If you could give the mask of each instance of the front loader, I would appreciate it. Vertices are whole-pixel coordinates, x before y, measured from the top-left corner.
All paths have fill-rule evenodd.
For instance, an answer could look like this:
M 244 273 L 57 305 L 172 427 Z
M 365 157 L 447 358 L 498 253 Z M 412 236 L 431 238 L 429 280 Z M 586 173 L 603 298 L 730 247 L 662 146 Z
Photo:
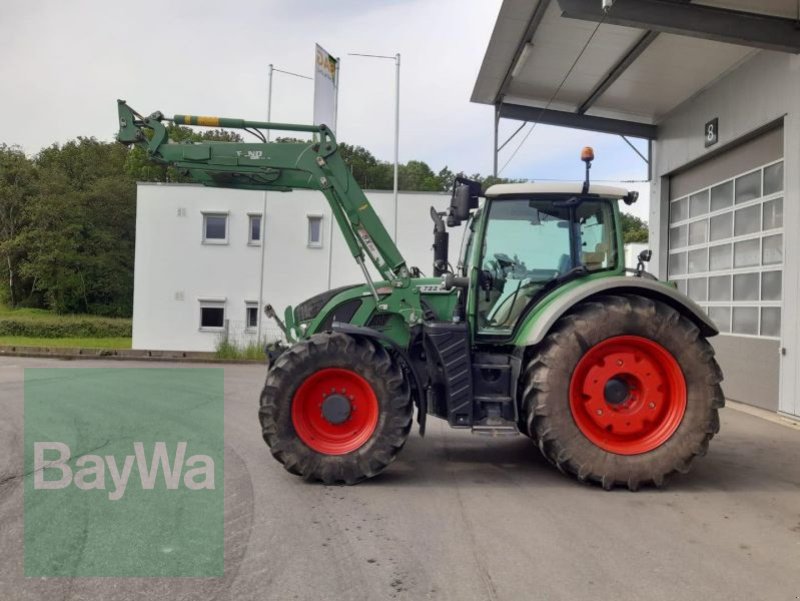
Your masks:
M 608 489 L 619 486 L 661 485 L 670 473 L 687 471 L 694 456 L 703 455 L 719 426 L 718 411 L 724 404 L 721 373 L 707 338 L 719 333 L 702 309 L 668 283 L 659 281 L 644 270 L 644 253 L 636 269 L 625 269 L 619 202 L 633 203 L 637 195 L 620 188 L 590 184 L 588 174 L 593 155 L 585 148 L 586 179 L 576 184 L 498 184 L 482 192 L 478 183 L 457 177 L 447 213 L 430 212 L 434 222 L 434 276 L 428 279 L 405 261 L 338 152 L 335 137 L 325 125 L 297 125 L 181 115 L 168 119 L 158 112 L 144 118 L 119 100 L 119 142 L 143 147 L 151 160 L 170 165 L 205 186 L 286 192 L 298 188 L 318 190 L 325 196 L 350 252 L 363 271 L 364 283 L 322 292 L 279 315 L 268 304 L 264 311 L 280 325 L 289 347 L 271 358 L 258 410 L 263 436 L 274 457 L 290 472 L 314 481 L 353 484 L 378 474 L 394 460 L 410 433 L 414 409 L 423 435 L 428 415 L 446 420 L 449 426 L 491 436 L 523 434 L 531 439 L 548 460 L 563 471 Z M 210 142 L 170 144 L 165 123 L 242 129 L 259 138 L 255 143 Z M 308 143 L 268 143 L 262 129 L 312 133 Z M 455 269 L 450 266 L 447 229 L 462 225 L 466 227 Z M 380 276 L 374 280 L 365 262 L 369 261 Z

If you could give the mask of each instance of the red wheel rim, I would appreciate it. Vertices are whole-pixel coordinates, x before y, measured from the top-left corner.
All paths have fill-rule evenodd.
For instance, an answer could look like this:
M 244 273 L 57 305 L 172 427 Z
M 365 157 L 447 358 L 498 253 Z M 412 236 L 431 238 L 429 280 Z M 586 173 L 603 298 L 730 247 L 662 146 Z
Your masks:
M 342 455 L 356 450 L 366 443 L 375 431 L 378 422 L 379 410 L 377 398 L 371 386 L 362 376 L 348 369 L 336 368 L 326 368 L 311 374 L 298 388 L 292 400 L 292 421 L 299 438 L 310 448 L 320 453 L 330 455 Z
M 570 408 L 577 427 L 596 446 L 616 454 L 631 455 L 645 453 L 658 447 L 669 439 L 681 423 L 686 409 L 686 386 L 683 372 L 673 355 L 658 343 L 638 336 L 617 336 L 605 340 L 590 348 L 577 364 L 570 382 Z

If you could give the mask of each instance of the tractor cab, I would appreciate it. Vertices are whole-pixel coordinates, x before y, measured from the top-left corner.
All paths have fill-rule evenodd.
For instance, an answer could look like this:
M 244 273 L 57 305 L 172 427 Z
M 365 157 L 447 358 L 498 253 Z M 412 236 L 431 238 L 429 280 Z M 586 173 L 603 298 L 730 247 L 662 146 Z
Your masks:
M 550 291 L 572 280 L 598 273 L 621 274 L 624 269 L 623 253 L 617 201 L 629 197 L 625 189 L 608 186 L 592 186 L 588 192 L 583 192 L 583 183 L 533 184 L 501 184 L 490 187 L 485 194 L 487 201 L 465 231 L 466 242 L 462 247 L 464 254 L 460 261 L 463 276 L 471 278 L 476 333 L 494 336 L 510 335 L 527 307 Z
M 496 184 L 486 189 L 484 206 L 478 208 L 479 185 L 465 178 L 456 179 L 450 210 L 447 214 L 447 225 L 454 226 L 467 221 L 458 264 L 459 276 L 451 279 L 467 289 L 466 307 L 476 339 L 485 338 L 494 340 L 512 337 L 522 317 L 554 290 L 575 279 L 625 274 L 624 255 L 618 200 L 630 205 L 637 200 L 638 193 L 612 186 L 590 184 L 589 175 L 594 152 L 587 146 L 580 155 L 586 166 L 586 179 L 582 182 Z M 446 249 L 439 254 L 446 258 Z

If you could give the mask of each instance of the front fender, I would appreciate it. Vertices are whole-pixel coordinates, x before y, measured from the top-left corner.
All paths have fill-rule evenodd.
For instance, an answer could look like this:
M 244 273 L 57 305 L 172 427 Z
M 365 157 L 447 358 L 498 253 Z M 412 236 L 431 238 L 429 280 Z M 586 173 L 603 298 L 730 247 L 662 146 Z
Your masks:
M 699 305 L 673 287 L 664 282 L 640 277 L 611 276 L 577 282 L 566 290 L 562 289 L 556 290 L 535 309 L 526 316 L 514 339 L 515 346 L 529 346 L 541 342 L 559 318 L 571 310 L 573 306 L 594 296 L 605 294 L 635 294 L 657 300 L 674 308 L 697 325 L 703 335 L 709 337 L 719 334 L 719 330 Z
M 380 331 L 367 327 L 344 323 L 333 322 L 332 331 L 356 337 L 363 337 L 374 341 L 390 349 L 405 366 L 407 372 L 413 381 L 409 382 L 412 392 L 412 396 L 418 407 L 417 417 L 420 435 L 424 437 L 428 407 L 424 381 L 428 378 L 423 378 L 416 368 L 406 349 Z

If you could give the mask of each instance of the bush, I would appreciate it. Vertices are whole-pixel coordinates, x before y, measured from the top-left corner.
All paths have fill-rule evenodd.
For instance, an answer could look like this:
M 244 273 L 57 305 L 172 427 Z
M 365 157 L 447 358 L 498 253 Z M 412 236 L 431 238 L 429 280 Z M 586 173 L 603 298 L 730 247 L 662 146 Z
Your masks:
M 254 342 L 250 342 L 244 345 L 233 342 L 222 336 L 217 342 L 215 355 L 218 359 L 241 360 L 257 360 L 262 361 L 266 360 L 266 356 L 263 345 Z
M 125 338 L 131 337 L 132 333 L 131 321 L 124 319 L 90 318 L 80 317 L 62 318 L 56 317 L 44 319 L 40 318 L 1 316 L 0 321 L 0 336 L 20 336 L 42 338 Z

